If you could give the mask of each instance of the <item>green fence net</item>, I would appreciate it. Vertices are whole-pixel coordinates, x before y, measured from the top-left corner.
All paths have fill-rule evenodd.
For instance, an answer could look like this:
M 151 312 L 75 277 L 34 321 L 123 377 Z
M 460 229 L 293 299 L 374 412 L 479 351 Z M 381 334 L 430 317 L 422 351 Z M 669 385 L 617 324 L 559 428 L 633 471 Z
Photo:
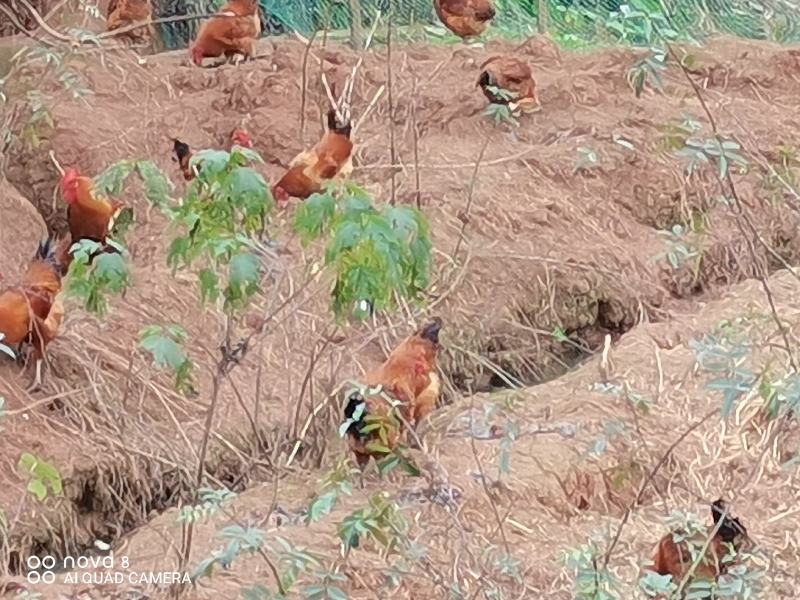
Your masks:
M 566 47 L 585 47 L 600 44 L 622 43 L 640 45 L 649 43 L 648 36 L 636 18 L 640 11 L 668 11 L 671 25 L 680 37 L 699 39 L 717 33 L 786 43 L 800 41 L 800 4 L 795 0 L 495 0 L 497 15 L 489 34 L 513 39 L 526 37 L 545 30 L 557 41 Z M 265 35 L 297 31 L 307 36 L 316 30 L 326 29 L 347 34 L 357 20 L 366 30 L 378 13 L 386 15 L 391 11 L 393 22 L 401 38 L 411 41 L 452 41 L 436 19 L 431 0 L 261 0 Z M 212 12 L 223 0 L 154 0 L 157 17 Z M 165 45 L 171 49 L 186 46 L 200 25 L 195 21 L 162 25 L 161 32 Z

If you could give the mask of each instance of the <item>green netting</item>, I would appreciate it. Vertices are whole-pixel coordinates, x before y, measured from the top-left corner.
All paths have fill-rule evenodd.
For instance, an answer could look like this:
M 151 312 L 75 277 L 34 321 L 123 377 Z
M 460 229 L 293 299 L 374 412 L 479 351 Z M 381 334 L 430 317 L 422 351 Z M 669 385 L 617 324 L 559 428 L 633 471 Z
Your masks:
M 669 26 L 679 38 L 696 39 L 719 33 L 786 43 L 800 40 L 800 10 L 793 0 L 495 0 L 497 15 L 488 35 L 515 39 L 546 31 L 561 44 L 570 47 L 582 47 L 600 44 L 624 44 L 645 45 L 652 42 L 652 35 L 640 15 L 644 12 L 658 14 L 665 8 L 669 15 Z M 363 29 L 369 28 L 377 13 L 391 14 L 399 36 L 410 41 L 447 42 L 456 40 L 444 31 L 435 16 L 431 0 L 261 0 L 266 35 L 297 31 L 307 36 L 316 30 L 327 29 L 343 37 L 350 36 L 356 13 Z M 223 0 L 155 0 L 156 12 L 158 17 L 209 12 L 221 4 Z M 161 32 L 165 44 L 172 48 L 185 46 L 197 31 L 197 22 L 162 25 Z

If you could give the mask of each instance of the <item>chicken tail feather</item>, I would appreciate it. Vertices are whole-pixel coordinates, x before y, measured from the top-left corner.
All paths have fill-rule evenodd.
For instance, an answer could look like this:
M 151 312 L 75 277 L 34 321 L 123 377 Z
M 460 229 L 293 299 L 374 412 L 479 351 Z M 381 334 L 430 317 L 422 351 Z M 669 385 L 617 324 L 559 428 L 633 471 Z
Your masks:
M 350 122 L 340 124 L 337 118 L 336 111 L 333 107 L 328 111 L 327 118 L 328 129 L 335 133 L 343 135 L 349 139 L 352 127 Z
M 62 265 L 58 255 L 58 244 L 56 238 L 49 236 L 40 241 L 38 245 L 34 260 L 40 260 L 52 267 L 54 271 L 60 274 L 62 270 Z
M 367 414 L 367 407 L 363 396 L 360 392 L 355 392 L 349 396 L 347 404 L 344 410 L 345 419 L 352 420 L 347 429 L 347 434 L 357 439 L 362 439 L 367 436 L 361 430 L 364 423 L 364 418 Z M 356 420 L 355 416 L 359 408 L 363 403 L 363 408 L 359 417 Z

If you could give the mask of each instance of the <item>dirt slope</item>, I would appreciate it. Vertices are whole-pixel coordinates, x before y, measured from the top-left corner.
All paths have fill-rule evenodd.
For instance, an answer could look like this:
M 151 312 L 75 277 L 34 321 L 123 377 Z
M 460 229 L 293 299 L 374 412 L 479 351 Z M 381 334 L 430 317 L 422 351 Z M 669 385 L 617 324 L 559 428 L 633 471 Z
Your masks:
M 596 350 L 608 332 L 616 339 L 639 322 L 652 322 L 632 335 L 640 344 L 651 327 L 664 327 L 664 336 L 689 339 L 683 327 L 700 306 L 755 273 L 755 264 L 728 205 L 720 199 L 715 178 L 709 171 L 687 179 L 679 161 L 662 149 L 664 126 L 689 114 L 701 122 L 701 110 L 686 82 L 672 69 L 666 77 L 664 95 L 649 92 L 636 100 L 624 78 L 636 56 L 620 49 L 580 55 L 559 52 L 545 40 L 533 40 L 517 52 L 531 62 L 541 90 L 542 111 L 524 118 L 518 127 L 496 127 L 482 113 L 486 102 L 473 83 L 485 57 L 512 47 L 495 41 L 485 48 L 401 47 L 394 58 L 398 201 L 414 201 L 413 121 L 417 121 L 421 196 L 432 223 L 437 265 L 428 312 L 441 314 L 446 321 L 444 368 L 450 402 L 469 390 L 487 391 L 506 380 L 527 386 L 559 376 Z M 73 308 L 51 350 L 52 372 L 44 391 L 31 398 L 22 391 L 28 380 L 4 360 L 0 366 L 0 390 L 12 413 L 0 442 L 3 506 L 13 506 L 12 552 L 76 552 L 99 538 L 115 542 L 176 502 L 192 488 L 196 452 L 209 392 L 209 368 L 223 324 L 216 310 L 198 306 L 193 278 L 167 270 L 164 257 L 171 236 L 161 215 L 150 209 L 134 186 L 123 200 L 135 208 L 137 225 L 130 238 L 135 285 L 102 323 Z M 282 39 L 260 45 L 265 58 L 243 66 L 201 70 L 189 67 L 184 53 L 138 58 L 123 54 L 73 64 L 95 92 L 84 100 L 47 88 L 55 129 L 41 133 L 42 144 L 34 149 L 25 138 L 17 140 L 7 156 L 7 180 L 32 202 L 55 232 L 65 229 L 63 205 L 53 200 L 58 175 L 48 155 L 93 175 L 115 160 L 135 156 L 151 158 L 173 178 L 178 193 L 183 185 L 170 155 L 173 136 L 197 148 L 223 146 L 234 126 L 243 125 L 256 141 L 270 179 L 319 134 L 322 94 L 315 57 L 310 60 L 304 136 L 300 135 L 302 44 Z M 287 235 L 287 215 L 277 215 L 272 229 L 290 253 L 275 264 L 274 283 L 253 309 L 253 317 L 277 300 L 292 298 L 234 373 L 217 416 L 211 461 L 216 484 L 253 485 L 245 497 L 264 505 L 262 480 L 270 480 L 266 456 L 277 456 L 292 446 L 308 414 L 344 381 L 378 360 L 420 315 L 403 314 L 372 324 L 338 330 L 325 305 L 330 281 L 307 267 L 320 258 Z M 795 50 L 723 40 L 691 53 L 721 127 L 753 150 L 751 169 L 735 177 L 760 233 L 776 253 L 757 252 L 772 270 L 798 258 L 797 215 L 763 179 L 761 161 L 775 160 L 777 147 L 796 139 L 800 125 L 791 107 L 800 88 Z M 189 331 L 200 393 L 189 399 L 176 394 L 136 348 L 138 331 L 148 324 L 180 322 Z M 597 396 L 585 395 L 591 365 L 568 378 L 518 394 L 528 419 L 546 408 L 556 422 L 585 409 L 583 441 L 600 432 L 607 411 L 624 420 L 625 406 L 597 406 Z M 574 510 L 557 494 L 537 491 L 540 476 L 531 462 L 548 436 L 526 438 L 510 484 L 529 512 L 539 511 L 554 545 L 543 554 L 553 557 Z M 388 199 L 391 172 L 386 102 L 383 97 L 358 131 L 355 177 L 378 198 Z M 14 465 L 19 448 L 29 448 L 57 465 L 66 481 L 65 498 L 46 507 L 47 521 L 26 495 Z M 328 465 L 341 454 L 330 436 L 340 416 L 334 401 L 313 418 L 299 463 L 303 466 Z M 667 248 L 659 230 L 696 220 L 703 223 L 688 239 L 702 254 L 702 261 L 673 269 L 660 256 Z M 386 81 L 386 58 L 379 52 L 367 55 L 356 89 L 355 115 L 359 115 Z M 600 482 L 579 507 L 592 509 L 577 522 L 598 525 L 602 515 L 618 516 L 636 480 L 617 496 L 604 492 Z M 433 438 L 430 443 L 461 487 L 476 487 L 463 461 L 464 441 Z M 332 46 L 315 50 L 331 80 L 341 83 L 357 59 L 352 51 Z M 694 396 L 683 405 L 666 404 L 666 418 L 682 424 L 713 401 Z M 461 234 L 472 173 L 485 141 L 460 255 L 451 256 Z M 547 575 L 553 563 L 531 565 L 538 591 L 564 585 Z M 567 439 L 547 469 L 566 473 L 575 441 Z M 26 210 L 3 209 L 0 240 Z M 581 147 L 600 157 L 595 167 L 575 170 Z M 727 480 L 703 480 L 695 495 L 713 495 Z M 488 514 L 478 489 L 463 492 L 483 515 Z M 2 253 L 0 272 L 13 271 L 17 255 Z M 631 358 L 634 376 L 652 381 L 652 373 Z M 679 377 L 691 365 L 684 346 L 683 360 L 668 376 Z M 757 302 L 755 286 L 746 283 L 740 290 L 747 302 Z M 33 225 L 23 233 L 31 248 L 38 233 Z M 703 311 L 705 328 L 722 319 Z M 557 327 L 570 339 L 560 343 L 551 335 Z M 458 415 L 442 412 L 441 430 Z M 236 333 L 246 333 L 254 320 L 246 319 Z M 654 433 L 660 448 L 669 441 Z M 173 523 L 170 510 L 160 519 Z

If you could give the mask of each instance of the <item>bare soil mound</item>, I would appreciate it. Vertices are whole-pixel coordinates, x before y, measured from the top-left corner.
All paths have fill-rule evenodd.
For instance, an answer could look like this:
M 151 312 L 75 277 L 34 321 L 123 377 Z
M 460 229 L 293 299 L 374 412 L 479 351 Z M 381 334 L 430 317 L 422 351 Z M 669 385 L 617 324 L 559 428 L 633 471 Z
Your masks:
M 537 594 L 565 588 L 553 561 L 558 549 L 621 514 L 651 463 L 679 424 L 703 414 L 717 399 L 682 386 L 693 360 L 684 342 L 752 302 L 764 311 L 752 282 L 741 285 L 725 304 L 704 305 L 758 272 L 756 260 L 774 270 L 798 261 L 797 215 L 768 174 L 781 145 L 789 145 L 800 131 L 792 106 L 800 89 L 794 50 L 721 39 L 707 48 L 689 50 L 721 129 L 750 148 L 751 165 L 734 177 L 760 235 L 775 251 L 750 253 L 740 225 L 710 169 L 688 177 L 669 149 L 675 126 L 689 117 L 702 123 L 702 110 L 678 71 L 667 72 L 664 94 L 648 92 L 637 100 L 625 80 L 636 53 L 617 49 L 577 55 L 559 51 L 546 40 L 536 39 L 513 51 L 531 63 L 541 91 L 542 110 L 512 126 L 496 126 L 483 113 L 486 101 L 475 86 L 477 66 L 491 54 L 513 50 L 510 44 L 491 41 L 485 49 L 414 46 L 396 48 L 392 60 L 398 164 L 390 164 L 388 108 L 383 96 L 358 130 L 355 177 L 378 198 L 387 201 L 393 172 L 399 202 L 414 202 L 418 192 L 432 224 L 436 264 L 427 311 L 445 317 L 443 369 L 450 407 L 436 417 L 429 444 L 489 536 L 491 510 L 474 476 L 470 445 L 457 430 L 467 404 L 484 404 L 489 396 L 463 400 L 464 394 L 521 386 L 502 398 L 525 427 L 564 422 L 565 429 L 529 432 L 516 443 L 511 474 L 496 486 L 519 528 L 513 541 L 538 561 L 526 565 Z M 170 556 L 176 505 L 192 491 L 196 456 L 211 383 L 209 374 L 224 322 L 217 311 L 198 304 L 194 280 L 167 269 L 168 225 L 134 188 L 122 199 L 135 210 L 136 226 L 129 236 L 135 285 L 101 323 L 73 306 L 50 352 L 51 372 L 44 390 L 31 398 L 16 366 L 0 361 L 0 389 L 12 417 L 0 441 L 3 457 L 0 504 L 11 507 L 10 564 L 43 551 L 60 556 L 81 551 L 98 539 L 116 543 L 139 526 L 161 538 L 131 536 L 129 556 Z M 325 96 L 318 77 L 321 68 L 340 86 L 358 55 L 337 45 L 312 50 L 303 100 L 303 44 L 278 38 L 261 44 L 261 58 L 253 63 L 202 70 L 189 66 L 184 52 L 139 58 L 126 53 L 86 58 L 73 66 L 94 93 L 77 99 L 56 86 L 43 90 L 53 127 L 38 131 L 35 140 L 21 128 L 6 157 L 8 182 L 36 208 L 53 232 L 65 230 L 65 209 L 55 193 L 58 174 L 49 154 L 91 176 L 122 157 L 150 158 L 173 177 L 178 193 L 183 185 L 170 153 L 175 136 L 197 148 L 226 146 L 233 127 L 244 126 L 254 139 L 270 180 L 319 135 Z M 338 401 L 325 402 L 341 382 L 379 360 L 421 315 L 413 310 L 363 326 L 339 327 L 326 308 L 331 279 L 312 267 L 318 250 L 301 247 L 288 233 L 288 214 L 278 214 L 271 228 L 288 252 L 276 266 L 274 283 L 236 333 L 251 331 L 257 315 L 279 305 L 274 326 L 259 336 L 225 388 L 214 428 L 210 466 L 216 483 L 244 491 L 242 510 L 267 510 L 266 489 L 257 482 L 271 480 L 269 464 L 303 438 L 298 467 L 319 469 L 341 455 L 332 435 L 340 419 Z M 625 456 L 624 445 L 590 468 L 578 456 L 609 420 L 630 421 L 628 402 L 587 388 L 595 381 L 592 364 L 542 387 L 526 387 L 555 379 L 596 353 L 607 333 L 615 340 L 641 323 L 614 351 L 619 372 L 636 389 L 653 396 L 654 373 L 660 373 L 658 416 L 641 421 L 642 456 Z M 734 466 L 714 467 L 731 432 L 699 429 L 659 480 L 659 508 L 729 490 L 752 457 L 746 451 Z M 187 329 L 198 376 L 196 397 L 177 395 L 136 346 L 141 327 L 178 322 Z M 57 465 L 65 481 L 65 497 L 40 507 L 27 496 L 14 464 L 20 448 L 27 448 Z M 30 254 L 40 230 L 22 201 L 17 208 L 1 207 L 2 271 L 15 263 L 6 239 L 19 241 L 19 257 Z M 356 119 L 388 79 L 385 53 L 367 53 L 355 90 Z M 694 258 L 673 268 L 662 255 L 675 245 L 662 232 L 679 224 L 690 231 L 679 243 L 692 247 Z M 287 481 L 280 501 L 296 510 L 309 487 Z M 330 532 L 295 528 L 290 536 L 314 536 L 314 547 L 336 551 Z M 631 528 L 622 539 L 631 567 L 650 539 L 633 539 Z M 760 534 L 758 520 L 783 500 L 774 494 L 750 516 Z M 784 307 L 792 309 L 792 279 L 780 276 Z M 651 336 L 669 353 L 654 371 Z M 454 542 L 444 525 L 429 532 L 444 547 Z M 488 463 L 495 459 L 497 441 L 480 442 Z M 210 523 L 195 558 L 213 546 Z M 422 583 L 409 597 L 439 597 Z M 765 499 L 769 483 L 746 491 Z M 419 520 L 437 522 L 433 504 Z M 416 495 L 405 482 L 395 492 Z M 675 491 L 674 479 L 693 492 Z M 656 510 L 635 528 L 652 523 Z

